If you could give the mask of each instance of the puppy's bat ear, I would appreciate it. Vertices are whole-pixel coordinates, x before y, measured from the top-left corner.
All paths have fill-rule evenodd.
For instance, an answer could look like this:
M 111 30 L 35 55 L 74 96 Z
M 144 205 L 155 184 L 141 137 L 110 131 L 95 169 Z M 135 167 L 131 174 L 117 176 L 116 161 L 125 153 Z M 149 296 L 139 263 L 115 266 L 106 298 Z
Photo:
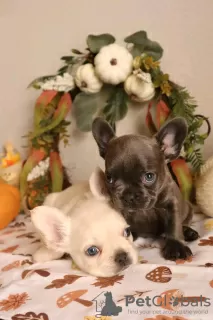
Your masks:
M 164 153 L 167 162 L 169 162 L 177 158 L 179 155 L 185 139 L 187 135 L 188 131 L 188 129 L 186 121 L 182 118 L 174 118 L 174 119 L 165 124 L 159 131 L 155 136 L 161 148 Z
M 70 231 L 70 219 L 66 216 L 58 209 L 53 207 L 45 206 L 39 206 L 31 210 L 31 219 L 34 226 L 40 234 L 44 242 L 48 248 L 54 250 L 58 252 L 67 252 L 69 247 Z
M 109 198 L 109 196 L 106 185 L 106 180 L 104 172 L 103 172 L 98 166 L 92 174 L 89 180 L 90 189 L 95 198 L 101 200 L 105 200 Z
M 95 140 L 97 144 L 99 149 L 99 153 L 102 158 L 106 158 L 105 157 L 107 146 L 110 141 L 114 136 L 115 138 L 115 134 L 112 128 L 107 121 L 99 117 L 93 121 L 92 128 L 92 133 Z

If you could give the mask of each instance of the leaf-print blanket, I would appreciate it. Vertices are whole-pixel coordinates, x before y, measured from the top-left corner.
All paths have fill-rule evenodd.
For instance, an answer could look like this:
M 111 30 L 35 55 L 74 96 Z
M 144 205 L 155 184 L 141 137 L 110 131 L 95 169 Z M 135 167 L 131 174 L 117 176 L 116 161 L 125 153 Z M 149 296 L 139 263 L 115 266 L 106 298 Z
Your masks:
M 160 255 L 158 248 L 141 248 L 139 261 L 137 265 L 131 267 L 121 274 L 110 278 L 96 278 L 82 273 L 72 262 L 68 256 L 61 260 L 38 264 L 33 264 L 31 255 L 39 247 L 39 239 L 32 225 L 29 217 L 20 214 L 17 219 L 6 228 L 0 232 L 0 319 L 25 320 L 89 320 L 93 319 L 124 320 L 130 319 L 143 320 L 185 320 L 189 319 L 200 320 L 212 320 L 213 314 L 213 219 L 205 219 L 201 217 L 200 221 L 195 223 L 194 227 L 200 234 L 200 239 L 190 245 L 194 256 L 186 261 L 179 260 L 175 262 L 165 261 Z

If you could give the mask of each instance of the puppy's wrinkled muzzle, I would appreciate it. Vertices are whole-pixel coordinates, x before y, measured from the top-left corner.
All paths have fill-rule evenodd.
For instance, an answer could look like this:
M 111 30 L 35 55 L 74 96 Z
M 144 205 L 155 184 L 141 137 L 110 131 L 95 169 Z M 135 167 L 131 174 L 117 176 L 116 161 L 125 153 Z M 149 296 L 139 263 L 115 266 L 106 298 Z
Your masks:
M 132 262 L 131 258 L 130 258 L 128 253 L 124 251 L 120 251 L 115 254 L 115 258 L 114 260 L 119 268 L 123 269 L 124 268 L 128 267 Z

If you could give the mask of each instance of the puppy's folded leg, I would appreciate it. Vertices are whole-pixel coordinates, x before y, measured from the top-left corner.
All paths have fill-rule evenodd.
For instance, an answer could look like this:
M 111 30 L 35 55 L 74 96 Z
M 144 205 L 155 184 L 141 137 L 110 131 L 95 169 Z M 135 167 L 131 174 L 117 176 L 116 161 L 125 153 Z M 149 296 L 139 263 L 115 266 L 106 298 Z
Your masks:
M 49 249 L 44 246 L 42 246 L 33 254 L 33 258 L 34 262 L 46 262 L 48 261 L 60 259 L 63 255 L 63 253 L 60 253 L 53 250 Z

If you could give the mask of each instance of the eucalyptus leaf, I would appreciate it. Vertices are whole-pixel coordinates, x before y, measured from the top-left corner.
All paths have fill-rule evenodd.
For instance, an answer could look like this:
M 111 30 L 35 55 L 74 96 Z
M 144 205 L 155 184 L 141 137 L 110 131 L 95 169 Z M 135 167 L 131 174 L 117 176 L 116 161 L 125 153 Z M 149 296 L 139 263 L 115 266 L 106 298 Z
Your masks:
M 163 53 L 163 50 L 159 43 L 155 41 L 150 40 L 147 36 L 147 33 L 144 31 L 139 31 L 125 38 L 124 41 L 128 43 L 132 43 L 133 45 L 133 47 L 131 52 L 133 56 L 134 57 L 143 53 L 148 54 L 146 55 L 152 56 L 154 60 L 158 60 L 162 57 Z
M 105 33 L 107 34 L 93 35 L 88 35 L 87 40 L 87 44 L 91 52 L 96 53 L 98 53 L 102 47 L 106 46 L 107 45 L 111 44 L 115 42 L 115 38 L 110 34 L 109 34 Z
M 124 41 L 127 43 L 131 43 L 139 45 L 144 45 L 144 41 L 147 39 L 147 35 L 146 31 L 139 31 L 125 38 Z
M 105 118 L 111 125 L 115 124 L 115 122 L 121 120 L 126 116 L 128 108 L 127 105 L 128 96 L 122 87 L 115 87 L 113 92 L 112 93 L 105 106 L 102 110 L 102 112 Z
M 87 132 L 91 131 L 92 125 L 92 123 L 95 117 L 99 114 L 101 109 L 105 105 L 107 100 L 109 97 L 112 89 L 109 87 L 104 87 L 100 92 L 93 94 L 89 94 L 82 92 L 78 94 L 74 100 L 72 107 L 73 109 L 73 114 L 76 120 L 77 127 L 83 132 Z

